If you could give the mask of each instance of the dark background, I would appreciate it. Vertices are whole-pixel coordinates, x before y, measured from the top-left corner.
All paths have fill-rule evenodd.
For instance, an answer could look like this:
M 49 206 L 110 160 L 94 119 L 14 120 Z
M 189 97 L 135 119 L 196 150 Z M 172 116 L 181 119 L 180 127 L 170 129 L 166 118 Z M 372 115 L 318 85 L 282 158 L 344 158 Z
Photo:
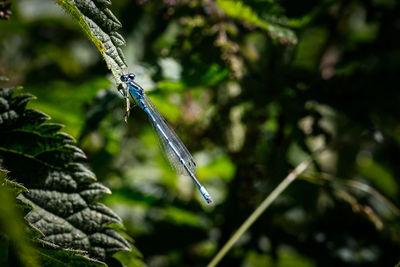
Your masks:
M 124 124 L 124 101 L 118 95 L 104 61 L 76 23 L 53 1 L 12 1 L 12 15 L 8 21 L 0 20 L 0 74 L 10 78 L 9 85 L 23 85 L 26 91 L 39 97 L 29 105 L 49 114 L 54 121 L 65 124 L 64 131 L 75 137 L 87 154 L 91 167 L 101 182 L 110 187 L 114 193 L 103 200 L 123 219 L 128 232 L 150 266 L 204 266 L 250 214 L 293 168 L 318 149 L 323 148 L 310 169 L 289 187 L 260 218 L 221 262 L 221 266 L 394 266 L 399 260 L 399 203 L 400 117 L 399 69 L 400 65 L 400 3 L 394 0 L 358 1 L 245 1 L 265 24 L 272 23 L 292 29 L 298 37 L 298 43 L 292 46 L 285 37 L 271 36 L 269 32 L 254 25 L 251 20 L 234 19 L 227 15 L 212 1 L 129 1 L 115 0 L 110 8 L 124 26 L 120 32 L 127 42 L 124 51 L 129 68 L 194 156 L 198 166 L 198 178 L 209 190 L 215 201 L 211 207 L 205 203 L 188 177 L 177 177 L 161 154 L 156 137 L 144 113 L 138 108 L 132 109 L 128 124 Z

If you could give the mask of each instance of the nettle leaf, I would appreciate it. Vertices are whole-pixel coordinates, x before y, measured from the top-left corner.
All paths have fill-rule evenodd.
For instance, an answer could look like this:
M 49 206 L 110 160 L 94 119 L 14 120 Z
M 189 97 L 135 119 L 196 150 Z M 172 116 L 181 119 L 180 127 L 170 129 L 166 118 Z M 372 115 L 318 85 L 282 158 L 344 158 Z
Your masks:
M 43 241 L 41 240 L 37 242 L 37 248 L 35 252 L 40 256 L 41 262 L 41 266 L 69 266 L 102 267 L 107 266 L 106 264 L 100 261 L 90 258 L 85 255 L 85 251 L 74 250 L 70 249 L 65 249 L 49 242 Z
M 46 115 L 36 110 L 25 109 L 27 100 L 32 99 L 31 95 L 21 94 L 13 97 L 15 89 L 0 89 L 0 112 L 2 120 L 0 124 L 0 166 L 8 171 L 7 185 L 19 193 L 18 200 L 25 205 L 32 207 L 25 217 L 27 222 L 40 233 L 40 240 L 67 250 L 59 253 L 51 250 L 51 254 L 57 254 L 62 258 L 72 251 L 78 251 L 86 257 L 106 262 L 114 253 L 120 251 L 131 251 L 131 245 L 111 226 L 121 224 L 121 218 L 103 204 L 95 202 L 99 197 L 112 192 L 106 187 L 96 182 L 96 177 L 85 165 L 86 156 L 82 150 L 76 146 L 73 138 L 63 133 L 59 133 L 61 125 L 44 122 L 50 118 Z M 99 265 L 98 261 L 94 261 L 93 265 Z M 139 252 L 133 251 L 135 256 Z M 3 114 L 13 114 L 12 116 Z
M 113 75 L 117 82 L 119 82 L 119 78 L 127 67 L 121 47 L 121 46 L 125 45 L 125 41 L 121 35 L 116 31 L 123 26 L 107 7 L 112 2 L 108 0 L 56 0 L 59 5 L 76 20 L 101 53 L 107 64 L 108 68 L 112 71 Z
M 247 6 L 241 1 L 221 0 L 217 0 L 216 2 L 219 7 L 229 16 L 236 19 L 242 20 L 253 25 L 258 27 L 266 31 L 271 37 L 271 38 L 279 40 L 282 43 L 297 44 L 297 37 L 294 32 L 290 29 L 277 24 L 272 22 L 267 21 L 259 17 L 255 11 L 253 11 L 251 7 Z

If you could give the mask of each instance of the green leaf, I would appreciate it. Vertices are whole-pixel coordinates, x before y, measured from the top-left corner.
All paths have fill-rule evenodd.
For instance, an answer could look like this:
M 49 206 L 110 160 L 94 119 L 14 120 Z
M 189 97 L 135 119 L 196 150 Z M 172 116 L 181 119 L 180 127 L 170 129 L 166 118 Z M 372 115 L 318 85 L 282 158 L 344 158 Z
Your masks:
M 24 230 L 24 226 L 23 215 L 16 202 L 15 197 L 19 193 L 28 191 L 23 186 L 13 181 L 8 180 L 6 176 L 7 172 L 6 172 L 0 168 L 0 203 L 1 201 L 0 210 L 0 231 L 1 241 L 4 237 L 7 241 L 9 246 L 8 250 L 12 252 L 7 256 L 9 257 L 8 262 L 14 261 L 16 260 L 22 262 L 23 266 L 38 266 L 38 262 L 34 255 L 33 247 Z M 15 259 L 11 259 L 10 255 L 14 255 Z M 4 264 L 1 259 L 0 264 Z
M 84 255 L 85 253 L 84 251 L 80 251 L 71 249 L 65 249 L 48 242 L 40 241 L 38 244 L 36 252 L 39 256 L 41 260 L 41 266 L 94 266 L 92 267 L 99 266 L 107 266 L 105 263 L 92 259 Z
M 258 16 L 257 13 L 252 10 L 252 8 L 246 5 L 242 1 L 221 0 L 217 0 L 217 5 L 229 16 L 236 19 L 242 20 L 253 25 L 257 26 L 262 29 L 266 31 L 271 37 L 271 38 L 280 40 L 281 43 L 297 44 L 297 38 L 294 32 L 288 28 L 286 28 L 274 23 L 265 21 Z
M 103 77 L 95 77 L 97 78 L 89 79 L 71 84 L 70 82 L 60 80 L 50 81 L 45 84 L 36 85 L 30 84 L 26 88 L 40 99 L 40 101 L 30 101 L 28 107 L 31 108 L 36 109 L 51 115 L 55 122 L 67 125 L 64 130 L 65 131 L 73 136 L 78 137 L 85 120 L 86 113 L 81 104 L 84 103 L 90 103 L 96 95 L 103 91 L 102 88 L 108 88 L 113 85 L 107 78 Z M 114 93 L 119 94 L 113 89 Z
M 0 164 L 9 172 L 8 176 L 14 181 L 24 184 L 26 188 L 19 186 L 15 182 L 7 181 L 19 194 L 17 198 L 20 202 L 32 207 L 24 219 L 42 234 L 40 240 L 50 243 L 65 249 L 79 250 L 89 258 L 104 261 L 111 258 L 114 253 L 120 251 L 131 251 L 131 245 L 120 234 L 109 226 L 113 224 L 121 224 L 121 218 L 105 205 L 95 202 L 99 197 L 112 192 L 106 187 L 96 182 L 96 176 L 84 164 L 85 156 L 84 152 L 76 146 L 74 139 L 68 135 L 57 131 L 62 127 L 57 124 L 43 123 L 50 118 L 41 112 L 34 110 L 25 109 L 26 103 L 32 96 L 22 94 L 13 97 L 14 90 L 6 89 L 0 89 L 0 111 L 4 113 L 15 114 L 12 118 L 3 116 L 3 124 L 0 124 Z M 71 251 L 63 252 L 48 252 L 52 254 L 57 254 L 55 258 L 64 258 Z M 71 264 L 67 260 L 66 265 Z
M 141 257 L 141 255 L 139 254 L 128 253 L 125 251 L 119 251 L 121 252 L 117 252 L 113 257 L 126 266 L 135 267 L 142 267 L 147 266 L 140 260 L 137 259 Z
M 386 168 L 377 162 L 370 158 L 361 156 L 358 161 L 358 169 L 360 173 L 366 177 L 388 196 L 395 198 L 398 192 L 398 188 L 396 185 L 396 180 L 394 176 L 387 167 Z
M 104 0 L 103 1 L 77 0 L 56 0 L 61 7 L 78 22 L 81 27 L 90 39 L 96 46 L 102 55 L 108 67 L 112 72 L 115 80 L 119 83 L 119 78 L 127 67 L 121 47 L 121 46 L 125 45 L 125 41 L 121 35 L 117 31 L 122 25 L 109 9 L 105 7 L 112 2 Z

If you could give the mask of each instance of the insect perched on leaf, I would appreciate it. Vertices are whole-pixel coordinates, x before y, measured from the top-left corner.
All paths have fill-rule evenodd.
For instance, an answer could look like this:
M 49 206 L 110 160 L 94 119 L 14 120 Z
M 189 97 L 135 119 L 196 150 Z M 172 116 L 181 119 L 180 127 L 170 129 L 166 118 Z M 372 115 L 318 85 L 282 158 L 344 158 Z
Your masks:
M 188 175 L 194 182 L 203 196 L 207 203 L 211 203 L 212 201 L 211 197 L 207 190 L 200 183 L 195 176 L 196 172 L 196 164 L 193 158 L 183 143 L 175 133 L 168 125 L 165 120 L 150 100 L 145 93 L 143 88 L 134 81 L 135 75 L 131 73 L 120 76 L 121 81 L 125 83 L 126 86 L 124 95 L 127 99 L 128 91 L 133 101 L 134 101 L 146 112 L 151 122 L 161 141 L 163 152 L 173 168 L 178 174 Z

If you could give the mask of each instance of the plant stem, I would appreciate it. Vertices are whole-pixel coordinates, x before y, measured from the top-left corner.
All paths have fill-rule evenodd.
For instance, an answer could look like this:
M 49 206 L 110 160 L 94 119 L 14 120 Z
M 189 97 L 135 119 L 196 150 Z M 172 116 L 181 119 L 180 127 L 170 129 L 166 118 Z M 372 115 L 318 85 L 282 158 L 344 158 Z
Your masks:
M 206 267 L 215 267 L 220 261 L 227 253 L 238 240 L 249 228 L 271 204 L 297 177 L 300 174 L 305 171 L 312 161 L 311 157 L 304 161 L 297 166 L 267 197 L 248 218 L 240 227 L 228 241 Z

